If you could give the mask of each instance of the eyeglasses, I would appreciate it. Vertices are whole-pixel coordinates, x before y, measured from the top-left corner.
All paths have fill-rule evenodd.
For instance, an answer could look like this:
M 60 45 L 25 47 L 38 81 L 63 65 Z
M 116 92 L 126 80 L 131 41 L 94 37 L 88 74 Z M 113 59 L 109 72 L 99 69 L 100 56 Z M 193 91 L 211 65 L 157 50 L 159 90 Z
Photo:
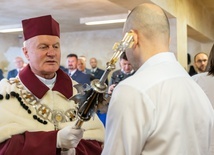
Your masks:
M 199 60 L 201 59 L 197 60 L 197 63 L 207 62 L 207 59 Z

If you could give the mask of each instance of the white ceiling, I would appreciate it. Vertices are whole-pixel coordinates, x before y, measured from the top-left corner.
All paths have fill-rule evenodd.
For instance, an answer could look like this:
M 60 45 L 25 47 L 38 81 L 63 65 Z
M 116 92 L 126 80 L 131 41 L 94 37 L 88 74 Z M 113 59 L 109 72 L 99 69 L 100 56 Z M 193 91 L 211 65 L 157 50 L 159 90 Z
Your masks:
M 67 32 L 98 29 L 113 28 L 121 28 L 123 24 L 118 24 L 98 26 L 87 26 L 83 24 L 80 24 L 80 18 L 86 17 L 101 16 L 120 14 L 128 13 L 128 10 L 113 3 L 107 0 L 0 0 L 0 26 L 6 25 L 21 24 L 21 20 L 29 18 L 38 16 L 51 14 L 60 24 L 61 32 Z
M 145 2 L 149 2 L 149 0 L 134 0 L 136 1 L 128 0 L 0 0 L 0 26 L 8 25 L 21 24 L 21 20 L 29 18 L 38 16 L 51 14 L 60 24 L 61 32 L 68 32 L 89 30 L 102 29 L 118 28 L 122 28 L 123 24 L 110 24 L 98 26 L 87 26 L 83 24 L 80 24 L 80 18 L 86 17 L 101 16 L 106 16 L 118 14 L 123 14 L 128 13 L 128 10 L 133 8 L 137 4 Z M 210 13 L 214 15 L 214 0 L 199 0 L 208 10 L 209 8 Z

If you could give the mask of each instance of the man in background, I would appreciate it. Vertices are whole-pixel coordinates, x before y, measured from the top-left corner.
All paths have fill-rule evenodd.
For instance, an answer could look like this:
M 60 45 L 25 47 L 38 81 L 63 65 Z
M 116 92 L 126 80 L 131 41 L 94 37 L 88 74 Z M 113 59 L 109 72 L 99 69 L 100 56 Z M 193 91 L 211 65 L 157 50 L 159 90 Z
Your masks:
M 131 76 L 136 72 L 134 71 L 132 66 L 128 60 L 125 52 L 123 52 L 120 57 L 120 63 L 119 61 L 120 69 L 117 70 L 113 72 L 111 77 L 109 86 L 108 93 L 111 94 L 116 85 L 121 81 Z
M 189 73 L 190 76 L 192 76 L 196 74 L 206 72 L 206 69 L 208 60 L 208 56 L 206 53 L 202 52 L 199 52 L 201 53 L 197 53 L 194 57 L 194 68 L 190 68 Z
M 100 69 L 97 65 L 97 59 L 95 57 L 91 57 L 93 58 L 90 58 L 90 65 L 91 67 L 90 72 L 94 77 L 96 79 L 100 79 L 102 76 L 104 72 L 104 70 Z
M 16 68 L 17 69 L 10 70 L 8 73 L 7 79 L 9 79 L 17 76 L 17 75 L 24 67 L 24 61 L 22 57 L 16 57 L 14 61 Z
M 204 91 L 210 100 L 212 104 L 212 105 L 214 109 L 214 96 L 213 92 L 214 88 L 214 43 L 213 45 L 210 52 L 209 53 L 207 68 L 207 72 L 200 73 L 193 76 L 192 77 L 201 87 Z
M 71 78 L 81 84 L 86 84 L 90 85 L 90 76 L 89 74 L 85 74 L 81 71 L 79 71 L 77 67 L 78 63 L 78 56 L 75 54 L 70 54 L 68 55 L 67 56 L 67 71 L 66 71 Z

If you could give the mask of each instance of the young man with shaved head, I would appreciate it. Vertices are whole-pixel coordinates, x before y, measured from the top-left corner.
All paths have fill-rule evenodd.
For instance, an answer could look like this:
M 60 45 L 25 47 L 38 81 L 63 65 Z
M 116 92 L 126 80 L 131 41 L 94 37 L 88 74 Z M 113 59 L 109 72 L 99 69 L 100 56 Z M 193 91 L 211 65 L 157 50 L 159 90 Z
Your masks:
M 102 155 L 190 155 L 210 155 L 213 128 L 214 122 L 214 112 L 208 98 L 202 90 L 192 79 L 176 59 L 173 53 L 169 52 L 170 35 L 169 24 L 167 17 L 163 10 L 154 4 L 145 3 L 138 6 L 131 11 L 124 26 L 124 33 L 128 32 L 133 35 L 133 43 L 132 47 L 125 50 L 128 59 L 137 73 L 119 83 L 113 92 L 108 111 L 106 127 L 106 133 L 104 147 Z

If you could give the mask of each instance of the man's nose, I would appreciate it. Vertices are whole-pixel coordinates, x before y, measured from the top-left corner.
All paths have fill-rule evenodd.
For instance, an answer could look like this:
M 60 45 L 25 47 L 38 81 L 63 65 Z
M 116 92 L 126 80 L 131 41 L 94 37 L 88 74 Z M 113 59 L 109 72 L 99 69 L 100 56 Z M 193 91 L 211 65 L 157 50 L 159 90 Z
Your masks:
M 53 47 L 49 47 L 48 54 L 49 55 L 55 55 L 56 53 L 55 49 Z
M 206 64 L 206 60 L 204 60 L 203 59 L 202 64 Z

